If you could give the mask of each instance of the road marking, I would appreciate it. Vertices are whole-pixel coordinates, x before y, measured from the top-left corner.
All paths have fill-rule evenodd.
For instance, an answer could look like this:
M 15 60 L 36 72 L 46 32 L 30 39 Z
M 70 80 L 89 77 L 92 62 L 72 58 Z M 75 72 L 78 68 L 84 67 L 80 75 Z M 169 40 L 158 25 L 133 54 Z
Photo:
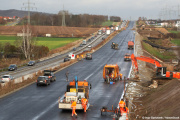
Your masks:
M 37 120 L 46 113 L 57 104 L 58 104 L 58 101 L 57 101 L 51 105 L 46 109 L 39 114 L 37 116 L 32 119 L 33 120 Z M 64 95 L 60 97 L 61 99 Z
M 87 79 L 91 77 L 94 73 L 91 74 L 84 79 L 87 81 Z

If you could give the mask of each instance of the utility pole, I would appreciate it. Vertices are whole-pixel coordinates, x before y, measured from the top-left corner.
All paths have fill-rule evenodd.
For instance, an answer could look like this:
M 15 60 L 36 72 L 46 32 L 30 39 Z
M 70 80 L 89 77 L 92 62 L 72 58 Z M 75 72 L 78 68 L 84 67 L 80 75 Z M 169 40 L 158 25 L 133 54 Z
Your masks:
M 35 3 L 31 3 L 30 0 L 28 0 L 28 2 L 27 3 L 23 3 L 23 5 L 27 4 L 27 6 L 21 8 L 21 9 L 26 8 L 24 9 L 28 9 L 28 21 L 27 26 L 23 26 L 23 28 L 22 33 L 23 31 L 22 42 L 21 49 L 25 56 L 25 58 L 30 60 L 30 58 L 32 50 L 32 39 L 31 35 L 32 31 L 30 29 L 30 9 L 32 9 L 36 7 L 31 7 L 31 4 L 35 5 Z
M 64 5 L 63 5 L 62 18 L 62 26 L 66 26 L 65 19 L 65 14 Z
M 28 9 L 28 25 L 30 25 L 30 9 L 36 8 L 37 9 L 36 7 L 31 7 L 32 4 L 35 5 L 35 3 L 31 3 L 30 0 L 28 0 L 28 2 L 27 3 L 23 3 L 23 5 L 27 5 L 26 4 L 28 5 L 25 7 L 20 8 L 22 9 L 25 8 L 23 9 Z

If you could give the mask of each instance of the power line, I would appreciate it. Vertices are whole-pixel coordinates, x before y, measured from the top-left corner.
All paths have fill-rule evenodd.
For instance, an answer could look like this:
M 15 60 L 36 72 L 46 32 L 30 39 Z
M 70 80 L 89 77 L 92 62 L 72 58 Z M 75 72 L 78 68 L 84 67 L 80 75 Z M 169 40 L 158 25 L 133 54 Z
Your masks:
M 63 5 L 62 18 L 62 26 L 66 26 L 65 19 L 65 14 L 64 5 Z
M 30 9 L 36 8 L 37 11 L 37 8 L 35 7 L 31 7 L 31 5 L 35 5 L 35 3 L 31 3 L 30 0 L 28 0 L 28 2 L 27 3 L 23 3 L 23 5 L 27 5 L 26 4 L 29 6 L 23 7 L 21 9 L 25 8 L 26 9 L 27 7 L 28 11 L 28 23 L 30 26 Z

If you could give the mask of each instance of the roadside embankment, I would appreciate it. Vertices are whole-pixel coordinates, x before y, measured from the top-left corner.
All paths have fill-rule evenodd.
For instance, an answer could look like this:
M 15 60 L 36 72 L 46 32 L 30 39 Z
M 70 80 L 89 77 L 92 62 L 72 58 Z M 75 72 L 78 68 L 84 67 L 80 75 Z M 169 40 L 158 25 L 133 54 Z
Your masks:
M 128 82 L 127 90 L 125 96 L 125 97 L 128 101 L 128 105 L 130 112 L 129 116 L 129 120 L 140 120 L 155 119 L 155 120 L 159 119 L 163 120 L 164 119 L 169 119 L 171 120 L 176 119 L 180 119 L 180 101 L 179 103 L 180 95 L 180 80 L 174 79 L 169 81 L 164 84 L 159 86 L 157 89 L 153 89 L 148 87 L 151 83 L 151 80 L 154 73 L 155 68 L 149 67 L 150 65 L 142 61 L 138 61 L 139 75 L 140 80 L 135 80 L 134 77 L 135 77 L 133 69 L 131 74 L 130 79 Z M 157 59 L 156 58 L 148 53 L 144 50 L 143 49 L 141 43 L 142 38 L 137 32 L 135 42 L 135 47 L 136 51 L 135 52 L 135 56 L 144 56 L 153 57 L 153 59 Z

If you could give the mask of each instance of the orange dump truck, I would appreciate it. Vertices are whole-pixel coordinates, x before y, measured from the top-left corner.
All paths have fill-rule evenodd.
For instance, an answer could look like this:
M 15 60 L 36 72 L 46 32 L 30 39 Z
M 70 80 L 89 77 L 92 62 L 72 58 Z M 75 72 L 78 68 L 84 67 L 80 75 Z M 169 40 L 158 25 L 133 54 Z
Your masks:
M 71 106 L 71 101 L 76 101 L 77 105 L 76 103 L 76 109 L 80 110 L 84 110 L 82 106 L 81 100 L 82 98 L 86 98 L 88 101 L 89 97 L 89 89 L 91 89 L 91 86 L 86 80 L 82 81 L 74 80 L 67 85 L 67 89 L 64 96 L 60 97 L 58 103 L 59 101 L 59 109 L 70 109 L 68 110 L 72 109 Z M 90 104 L 88 102 L 87 105 L 87 109 L 88 109 Z
M 134 49 L 134 42 L 132 41 L 128 41 L 128 49 Z
M 120 69 L 118 65 L 116 64 L 111 64 L 107 65 L 107 63 L 104 67 L 103 72 L 103 77 L 105 82 L 108 83 L 115 82 L 122 79 L 122 74 L 119 73 Z

